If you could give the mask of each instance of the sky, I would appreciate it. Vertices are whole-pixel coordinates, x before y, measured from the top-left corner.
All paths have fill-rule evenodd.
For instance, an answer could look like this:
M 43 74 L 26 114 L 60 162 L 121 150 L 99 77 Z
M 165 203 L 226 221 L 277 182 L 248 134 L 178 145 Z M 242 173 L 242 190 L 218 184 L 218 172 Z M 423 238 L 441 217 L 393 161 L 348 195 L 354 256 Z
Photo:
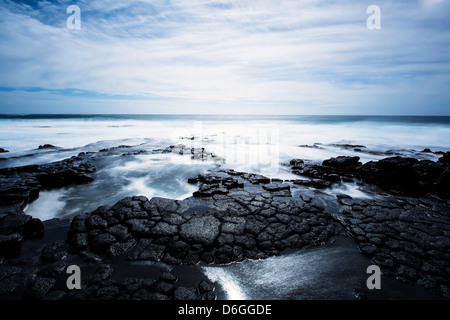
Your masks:
M 226 1 L 204 0 L 145 0 L 141 1 L 103 0 L 16 1 L 0 0 L 0 113 L 62 113 L 225 114 L 331 115 L 335 114 L 376 115 L 450 115 L 450 0 L 232 0 Z M 371 4 L 380 7 L 380 29 L 368 28 L 367 20 L 373 15 L 366 10 Z M 80 8 L 80 29 L 69 28 L 67 23 L 74 14 L 66 10 L 72 4 Z

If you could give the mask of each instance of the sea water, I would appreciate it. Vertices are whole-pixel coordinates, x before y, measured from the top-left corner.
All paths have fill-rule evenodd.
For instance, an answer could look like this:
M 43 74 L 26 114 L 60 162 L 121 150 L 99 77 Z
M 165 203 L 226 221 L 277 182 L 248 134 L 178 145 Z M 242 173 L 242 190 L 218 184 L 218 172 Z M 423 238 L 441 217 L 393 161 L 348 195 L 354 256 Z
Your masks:
M 357 116 L 228 116 L 160 115 L 26 115 L 18 116 L 0 115 L 0 147 L 10 151 L 0 154 L 0 167 L 8 167 L 47 163 L 68 158 L 81 152 L 95 151 L 124 145 L 147 152 L 123 157 L 124 149 L 114 149 L 106 156 L 94 160 L 97 170 L 94 174 L 95 181 L 88 184 L 41 192 L 39 198 L 25 209 L 26 213 L 43 220 L 54 218 L 70 218 L 79 213 L 91 211 L 102 205 L 110 205 L 127 196 L 138 195 L 183 199 L 192 195 L 197 186 L 187 184 L 187 179 L 220 166 L 286 180 L 299 178 L 284 165 L 295 157 L 314 163 L 339 155 L 359 156 L 362 162 L 381 159 L 388 156 L 397 155 L 437 161 L 441 152 L 450 151 L 450 117 L 379 117 Z M 349 239 L 337 245 L 300 250 L 259 261 L 246 261 L 223 266 L 200 266 L 200 271 L 220 285 L 222 299 L 353 299 L 353 287 L 363 287 L 366 276 L 365 269 L 370 261 L 359 253 L 355 245 Z M 389 290 L 384 298 L 392 298 L 391 292 L 396 291 L 395 298 L 408 298 L 427 297 L 423 289 L 398 284 L 394 278 L 382 281 Z M 203 161 L 175 153 L 155 153 L 151 151 L 181 144 L 213 154 L 216 158 Z M 369 198 L 374 196 L 353 183 L 344 183 L 323 191 L 331 195 L 345 193 L 357 198 Z M 38 145 L 51 144 L 58 148 L 38 150 Z M 435 153 L 422 152 L 426 147 Z M 292 194 L 298 196 L 294 188 Z
M 127 157 L 120 157 L 127 150 L 120 149 L 96 163 L 95 183 L 41 193 L 39 199 L 27 208 L 28 213 L 45 220 L 55 217 L 69 218 L 85 211 L 91 211 L 101 205 L 111 205 L 124 197 L 134 195 L 154 196 L 181 199 L 191 196 L 196 187 L 187 183 L 188 178 L 220 166 L 237 170 L 262 174 L 269 177 L 287 180 L 299 178 L 284 165 L 294 158 L 319 163 L 325 159 L 341 155 L 359 156 L 362 162 L 376 160 L 393 155 L 407 156 L 436 161 L 441 154 L 421 152 L 424 148 L 444 152 L 450 150 L 450 117 L 308 116 L 275 116 L 127 115 L 0 115 L 0 147 L 10 151 L 0 154 L 0 168 L 45 163 L 60 160 L 88 151 L 96 152 L 103 149 L 121 146 L 132 146 L 148 152 Z M 192 159 L 190 155 L 168 154 L 155 154 L 150 151 L 180 144 L 216 155 L 214 160 L 203 161 Z M 327 190 L 330 194 L 345 193 L 362 198 L 368 197 L 357 185 L 343 184 Z M 38 150 L 38 145 L 51 144 L 58 148 Z

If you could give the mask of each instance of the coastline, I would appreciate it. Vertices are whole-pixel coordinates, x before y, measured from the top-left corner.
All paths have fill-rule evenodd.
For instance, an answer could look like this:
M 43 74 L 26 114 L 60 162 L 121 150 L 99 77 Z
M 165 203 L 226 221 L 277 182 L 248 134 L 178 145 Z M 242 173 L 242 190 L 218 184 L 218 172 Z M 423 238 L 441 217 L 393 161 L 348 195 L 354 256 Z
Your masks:
M 445 174 L 448 163 L 448 153 L 443 155 L 437 162 L 412 160 L 396 157 L 361 165 L 355 157 L 339 157 L 326 160 L 322 165 L 307 164 L 296 158 L 290 162 L 292 172 L 313 178 L 288 181 L 272 179 L 256 174 L 220 169 L 191 178 L 189 182 L 199 187 L 194 196 L 183 200 L 137 197 L 125 198 L 112 207 L 102 207 L 86 215 L 79 215 L 70 221 L 50 220 L 40 224 L 38 219 L 25 218 L 5 228 L 6 217 L 27 217 L 21 210 L 37 196 L 42 185 L 49 189 L 66 185 L 92 182 L 90 175 L 96 170 L 89 159 L 97 153 L 84 153 L 73 158 L 42 166 L 2 169 L 3 181 L 10 181 L 11 185 L 2 185 L 2 244 L 9 248 L 16 246 L 16 252 L 2 251 L 2 297 L 53 299 L 211 299 L 224 298 L 223 286 L 214 285 L 202 272 L 195 268 L 188 272 L 178 272 L 179 268 L 204 264 L 222 265 L 247 260 L 259 260 L 280 255 L 284 250 L 322 247 L 334 236 L 346 236 L 357 244 L 363 254 L 381 267 L 384 276 L 400 278 L 405 282 L 427 289 L 431 296 L 425 293 L 414 296 L 433 299 L 448 298 L 448 290 L 445 249 L 450 243 L 447 231 L 448 205 L 445 194 L 440 194 L 442 201 L 432 193 L 449 189 L 434 188 L 437 179 L 442 183 L 448 183 L 447 176 L 441 174 L 418 176 L 416 181 L 428 194 L 419 194 L 408 179 L 406 188 L 390 185 L 385 177 L 392 168 L 407 175 L 415 170 L 435 172 L 438 165 Z M 317 193 L 311 198 L 311 188 L 320 188 L 347 179 L 357 179 L 359 183 L 377 185 L 388 198 L 383 199 L 361 200 L 345 195 L 333 196 Z M 72 262 L 81 264 L 89 275 L 83 283 L 86 290 L 81 292 L 64 290 L 65 268 Z M 139 278 L 148 267 L 137 267 L 135 260 L 158 265 L 151 277 Z M 360 288 L 354 294 L 354 298 L 378 298 Z M 125 277 L 123 272 L 131 262 L 135 271 Z M 393 296 L 388 294 L 381 299 L 408 297 L 398 294 Z M 173 152 L 168 148 L 157 152 Z M 44 244 L 39 240 L 44 233 Z M 396 291 L 395 280 L 391 286 Z M 397 177 L 392 177 L 392 181 L 399 181 Z M 129 280 L 136 284 L 130 287 Z M 22 267 L 31 263 L 32 267 Z M 33 182 L 33 176 L 39 183 Z

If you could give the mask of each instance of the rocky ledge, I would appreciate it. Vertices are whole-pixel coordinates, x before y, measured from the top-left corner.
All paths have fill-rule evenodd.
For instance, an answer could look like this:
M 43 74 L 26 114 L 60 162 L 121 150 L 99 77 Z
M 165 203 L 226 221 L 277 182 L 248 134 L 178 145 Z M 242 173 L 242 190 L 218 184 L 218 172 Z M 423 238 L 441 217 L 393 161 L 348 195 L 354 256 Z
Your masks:
M 299 184 L 322 188 L 330 187 L 334 183 L 344 181 L 351 181 L 357 179 L 367 183 L 372 184 L 392 193 L 407 195 L 418 197 L 429 195 L 436 195 L 442 198 L 450 199 L 450 152 L 447 152 L 435 162 L 428 160 L 418 160 L 414 158 L 392 157 L 387 158 L 376 161 L 371 161 L 363 164 L 359 161 L 360 157 L 341 156 L 325 160 L 320 164 L 309 164 L 300 159 L 294 159 L 289 162 L 293 173 L 307 177 L 312 178 L 312 180 L 300 179 L 292 182 Z
M 177 284 L 176 275 L 163 272 L 151 277 L 123 276 L 133 263 L 144 261 L 158 261 L 174 267 L 180 267 L 204 263 L 224 264 L 247 259 L 260 259 L 279 254 L 286 249 L 321 245 L 335 235 L 349 235 L 355 240 L 361 251 L 381 267 L 385 275 L 392 275 L 404 281 L 420 284 L 434 294 L 450 298 L 450 207 L 446 191 L 439 188 L 448 184 L 448 152 L 436 162 L 420 161 L 397 157 L 361 164 L 358 157 L 339 157 L 326 160 L 321 164 L 307 164 L 298 158 L 289 162 L 293 172 L 310 179 L 301 178 L 287 181 L 268 178 L 257 174 L 218 169 L 188 180 L 199 187 L 192 197 L 182 200 L 134 196 L 123 199 L 112 206 L 102 206 L 91 212 L 74 217 L 68 226 L 68 237 L 46 245 L 40 252 L 39 263 L 31 268 L 15 265 L 5 251 L 0 252 L 0 297 L 14 296 L 44 299 L 215 299 L 214 285 L 204 280 L 194 285 Z M 61 162 L 44 166 L 6 169 L 0 171 L 7 180 L 16 175 L 15 181 L 20 181 L 24 194 L 20 197 L 9 197 L 15 184 L 2 185 L 3 209 L 21 208 L 33 198 L 33 190 L 58 186 L 69 181 L 88 182 L 90 172 L 94 170 L 83 155 Z M 372 199 L 353 199 L 346 195 L 332 196 L 314 189 L 321 189 L 347 181 L 353 181 L 366 186 L 369 182 L 375 186 L 393 192 L 380 194 Z M 64 289 L 65 269 L 70 263 L 81 264 L 88 273 L 81 292 L 71 292 Z M 27 223 L 19 231 L 8 225 L 11 213 L 1 213 L 0 226 L 6 235 L 24 235 Z M 414 182 L 400 179 L 414 172 Z M 69 177 L 77 176 L 76 180 L 61 178 L 70 171 Z
M 195 197 L 180 201 L 160 198 L 130 197 L 122 200 L 112 207 L 101 207 L 90 214 L 76 216 L 72 221 L 69 238 L 71 246 L 87 259 L 100 259 L 105 256 L 122 257 L 129 260 L 146 260 L 161 261 L 171 264 L 195 264 L 201 262 L 222 264 L 245 259 L 260 259 L 277 254 L 287 248 L 297 248 L 324 243 L 331 237 L 342 233 L 343 229 L 330 215 L 325 213 L 324 207 L 308 198 L 309 204 L 300 198 L 278 198 L 277 191 L 266 191 L 260 186 L 253 188 L 241 188 L 238 182 L 236 188 L 226 189 L 223 184 L 227 185 L 230 181 L 228 177 L 223 177 L 219 186 L 208 188 L 208 195 L 202 193 Z
M 44 229 L 41 221 L 25 214 L 23 211 L 27 204 L 37 199 L 41 190 L 47 190 L 65 187 L 65 186 L 90 182 L 94 180 L 89 174 L 95 172 L 95 167 L 86 159 L 84 153 L 66 160 L 48 164 L 9 168 L 0 169 L 0 255 L 8 256 L 17 254 L 20 250 L 22 241 L 28 239 L 33 239 L 42 237 Z

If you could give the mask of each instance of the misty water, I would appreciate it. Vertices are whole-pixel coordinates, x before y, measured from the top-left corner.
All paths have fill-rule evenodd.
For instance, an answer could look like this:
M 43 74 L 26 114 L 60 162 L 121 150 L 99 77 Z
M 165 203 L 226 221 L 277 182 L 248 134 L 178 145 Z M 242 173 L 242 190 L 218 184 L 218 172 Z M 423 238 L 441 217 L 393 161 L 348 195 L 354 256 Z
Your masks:
M 256 173 L 285 180 L 298 179 L 285 164 L 296 157 L 317 164 L 328 158 L 341 155 L 358 155 L 362 162 L 381 159 L 391 155 L 401 155 L 436 161 L 440 155 L 421 151 L 427 147 L 434 151 L 449 151 L 450 120 L 430 118 L 362 117 L 244 117 L 156 116 L 100 116 L 48 117 L 0 117 L 0 147 L 10 150 L 0 155 L 0 167 L 8 167 L 47 163 L 68 158 L 82 152 L 97 152 L 103 149 L 125 146 L 130 147 L 111 149 L 105 155 L 92 158 L 97 170 L 93 175 L 95 181 L 88 184 L 41 192 L 39 198 L 25 209 L 26 213 L 43 220 L 55 218 L 71 218 L 77 214 L 92 211 L 101 205 L 112 205 L 126 196 L 141 195 L 151 198 L 155 196 L 181 200 L 191 196 L 198 187 L 187 183 L 188 178 L 218 167 Z M 251 261 L 223 266 L 202 266 L 201 270 L 212 280 L 220 283 L 223 289 L 222 299 L 298 299 L 311 298 L 326 299 L 333 298 L 350 299 L 355 297 L 351 288 L 364 286 L 364 268 L 369 263 L 349 241 L 337 244 L 293 252 L 261 261 Z M 344 193 L 356 198 L 368 199 L 379 195 L 349 181 L 321 191 L 332 196 Z M 217 158 L 204 161 L 193 159 L 190 154 L 158 153 L 152 151 L 182 144 L 189 148 L 203 148 Z M 332 272 L 342 273 L 341 282 L 328 286 Z M 38 150 L 38 145 L 51 144 L 57 148 Z M 123 156 L 127 151 L 141 151 L 135 155 Z M 293 187 L 293 197 L 300 195 Z

